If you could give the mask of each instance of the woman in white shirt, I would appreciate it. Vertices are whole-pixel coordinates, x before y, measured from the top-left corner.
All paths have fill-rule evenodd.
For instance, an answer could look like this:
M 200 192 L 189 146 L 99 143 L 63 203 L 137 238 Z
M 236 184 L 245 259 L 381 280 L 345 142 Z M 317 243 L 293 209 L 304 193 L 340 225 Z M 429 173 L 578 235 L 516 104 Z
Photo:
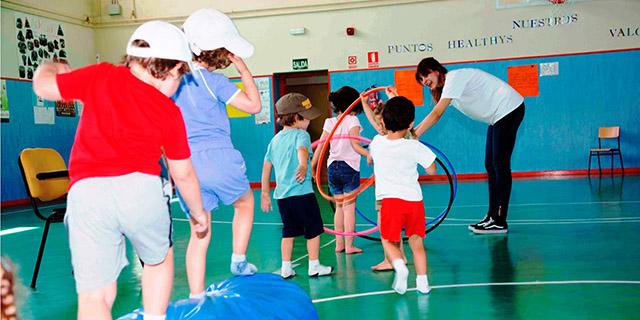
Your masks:
M 489 196 L 489 209 L 487 215 L 478 223 L 469 225 L 469 229 L 475 233 L 506 233 L 508 229 L 507 216 L 512 180 L 510 163 L 518 129 L 524 117 L 524 98 L 504 81 L 490 74 L 478 69 L 468 68 L 449 71 L 434 58 L 430 57 L 422 60 L 419 64 L 416 71 L 416 80 L 421 84 L 428 87 L 436 104 L 433 109 L 427 116 L 416 128 L 416 134 L 420 136 L 434 125 L 440 118 L 448 106 L 452 105 L 461 112 L 471 118 L 488 124 L 486 144 L 485 166 L 488 174 Z

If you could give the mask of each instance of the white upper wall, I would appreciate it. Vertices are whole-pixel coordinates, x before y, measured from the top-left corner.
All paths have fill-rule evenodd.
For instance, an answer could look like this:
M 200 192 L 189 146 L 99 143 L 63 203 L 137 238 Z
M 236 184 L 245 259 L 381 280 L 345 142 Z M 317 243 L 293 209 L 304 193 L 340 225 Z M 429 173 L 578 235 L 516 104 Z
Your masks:
M 15 10 L 26 13 L 28 13 L 59 20 L 68 20 L 73 19 L 82 21 L 86 16 L 90 16 L 94 15 L 98 8 L 98 4 L 97 0 L 13 0 L 2 0 L 1 3 L 3 8 Z
M 18 46 L 16 22 L 16 17 L 27 18 L 34 23 L 38 21 L 56 26 L 61 26 L 64 32 L 65 48 L 70 63 L 72 67 L 77 67 L 87 65 L 95 62 L 95 53 L 94 32 L 93 28 L 72 23 L 56 20 L 9 9 L 3 7 L 1 11 L 1 51 L 0 68 L 2 77 L 16 78 L 20 78 L 18 69 L 22 59 L 21 55 L 18 51 Z M 34 34 L 37 27 L 33 25 Z
M 380 66 L 415 65 L 422 57 L 433 56 L 444 62 L 492 59 L 635 48 L 640 47 L 639 25 L 640 17 L 640 0 L 606 0 L 577 2 L 567 7 L 535 6 L 497 10 L 495 0 L 451 0 L 412 3 L 283 15 L 269 15 L 234 19 L 241 33 L 256 46 L 256 52 L 247 62 L 254 74 L 292 71 L 292 58 L 308 58 L 310 69 L 348 69 L 347 56 L 357 55 L 359 69 L 367 66 L 367 51 L 379 51 Z M 126 41 L 135 26 L 125 27 L 121 26 L 96 29 L 96 49 L 106 61 L 117 61 L 124 51 Z M 295 36 L 289 35 L 289 29 L 303 27 L 308 31 L 303 35 Z M 349 25 L 356 28 L 356 36 L 347 36 L 344 31 Z M 540 26 L 540 21 L 549 24 L 555 17 L 560 18 L 557 26 Z M 624 36 L 620 35 L 619 29 L 624 30 Z
M 423 57 L 433 56 L 444 62 L 481 60 L 635 48 L 640 48 L 640 0 L 584 0 L 560 7 L 547 5 L 498 10 L 495 0 L 397 1 L 314 0 L 288 1 L 269 1 L 135 0 L 136 21 L 129 18 L 133 7 L 133 0 L 120 0 L 123 15 L 111 17 L 106 12 L 110 0 L 94 0 L 95 6 L 91 19 L 93 28 L 74 26 L 69 28 L 73 35 L 73 51 L 69 58 L 73 67 L 94 62 L 97 53 L 102 61 L 119 62 L 124 53 L 127 40 L 139 22 L 151 19 L 162 18 L 180 25 L 186 16 L 195 9 L 214 5 L 231 16 L 242 34 L 256 46 L 256 53 L 246 61 L 254 74 L 292 71 L 292 58 L 308 58 L 310 70 L 319 69 L 339 70 L 348 68 L 347 59 L 351 54 L 357 56 L 359 68 L 367 68 L 367 51 L 378 51 L 380 67 L 414 65 Z M 15 40 L 4 41 L 12 24 L 3 0 L 2 20 L 2 56 L 4 64 L 15 50 Z M 61 7 L 75 15 L 91 7 L 89 0 L 79 1 L 85 9 Z M 306 28 L 306 34 L 295 36 L 289 34 L 290 28 Z M 349 25 L 356 28 L 355 36 L 347 36 L 344 31 Z M 3 66 L 2 76 L 9 76 Z M 548 26 L 558 17 L 556 25 Z M 33 0 L 21 2 L 40 2 Z

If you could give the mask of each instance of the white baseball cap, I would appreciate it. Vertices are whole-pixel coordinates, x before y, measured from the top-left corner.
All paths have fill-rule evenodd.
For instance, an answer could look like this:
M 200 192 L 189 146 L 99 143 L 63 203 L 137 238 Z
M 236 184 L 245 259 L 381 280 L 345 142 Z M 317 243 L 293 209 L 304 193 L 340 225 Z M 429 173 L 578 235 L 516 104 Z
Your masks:
M 231 19 L 221 12 L 217 10 L 208 8 L 198 10 L 194 12 L 187 18 L 182 27 L 189 42 L 192 52 L 197 55 L 206 50 L 214 50 L 220 48 L 225 48 L 232 53 L 243 58 L 248 58 L 254 53 L 254 46 L 240 35 Z
M 139 26 L 133 33 L 128 42 L 126 51 L 127 55 L 146 58 L 158 58 L 176 60 L 188 62 L 192 61 L 192 56 L 187 39 L 182 31 L 176 26 L 170 23 L 156 20 L 147 22 Z M 137 47 L 132 45 L 135 40 L 145 40 L 149 45 L 149 47 Z

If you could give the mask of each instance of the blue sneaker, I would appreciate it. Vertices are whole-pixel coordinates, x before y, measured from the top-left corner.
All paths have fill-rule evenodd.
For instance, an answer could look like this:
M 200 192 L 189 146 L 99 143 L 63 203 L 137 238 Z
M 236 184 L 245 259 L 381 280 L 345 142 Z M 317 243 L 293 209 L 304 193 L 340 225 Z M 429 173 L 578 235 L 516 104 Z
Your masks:
M 231 262 L 230 269 L 232 274 L 240 276 L 246 276 L 256 274 L 257 270 L 256 266 L 244 260 L 244 261 L 235 262 Z

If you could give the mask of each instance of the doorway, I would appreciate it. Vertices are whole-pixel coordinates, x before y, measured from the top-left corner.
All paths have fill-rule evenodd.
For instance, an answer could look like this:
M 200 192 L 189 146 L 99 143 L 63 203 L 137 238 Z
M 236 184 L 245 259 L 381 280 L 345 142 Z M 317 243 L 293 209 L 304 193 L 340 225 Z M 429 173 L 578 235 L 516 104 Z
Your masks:
M 314 108 L 318 108 L 323 113 L 319 117 L 311 121 L 307 130 L 311 137 L 312 142 L 317 140 L 321 137 L 325 120 L 330 117 L 332 114 L 328 99 L 329 89 L 329 77 L 328 70 L 315 70 L 317 71 L 300 72 L 278 73 L 274 73 L 274 82 L 275 86 L 274 95 L 274 100 L 276 101 L 285 94 L 294 92 L 302 94 L 309 98 Z M 326 182 L 326 162 L 327 156 L 324 157 L 322 180 Z M 275 129 L 276 134 L 283 128 L 276 122 Z M 274 114 L 277 114 L 277 110 L 274 110 Z

